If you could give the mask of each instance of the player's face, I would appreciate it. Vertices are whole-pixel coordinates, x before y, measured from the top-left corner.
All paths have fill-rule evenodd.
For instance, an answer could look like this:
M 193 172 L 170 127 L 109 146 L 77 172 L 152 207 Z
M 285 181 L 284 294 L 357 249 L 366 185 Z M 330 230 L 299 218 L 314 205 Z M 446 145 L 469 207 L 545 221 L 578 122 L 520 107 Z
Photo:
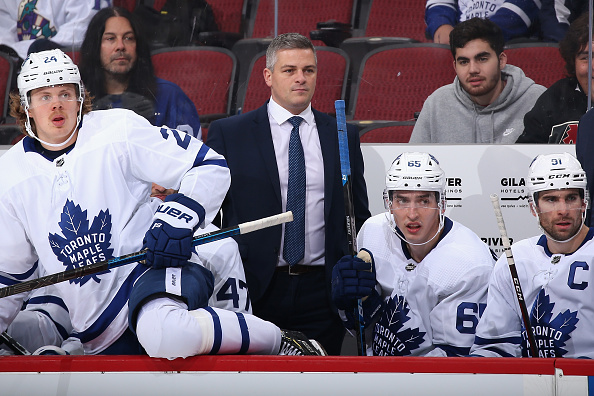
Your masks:
M 38 88 L 31 91 L 30 96 L 30 101 L 29 116 L 35 123 L 37 136 L 44 141 L 57 144 L 62 143 L 68 138 L 76 126 L 78 112 L 80 105 L 74 84 L 67 84 L 63 85 Z
M 390 209 L 397 226 L 403 234 L 405 239 L 410 242 L 416 244 L 425 243 L 434 237 L 439 228 L 439 223 L 440 209 L 437 201 L 435 192 L 423 191 L 393 191 L 391 196 Z
M 541 227 L 554 239 L 558 241 L 564 241 L 574 236 L 580 229 L 582 225 L 582 213 L 587 209 L 584 201 L 580 196 L 578 189 L 566 189 L 564 190 L 550 190 L 538 193 L 538 201 L 535 210 L 538 215 Z
M 575 69 L 576 77 L 580 86 L 584 92 L 588 93 L 588 48 L 584 46 L 575 58 Z M 593 72 L 592 74 L 594 79 L 594 63 L 593 62 L 592 69 L 593 67 Z M 592 86 L 594 93 L 594 82 Z
M 167 196 L 176 193 L 177 191 L 173 189 L 167 189 L 155 183 L 152 183 L 151 195 L 149 196 L 158 198 L 163 201 L 164 201 Z
M 495 52 L 490 46 L 488 42 L 481 39 L 470 40 L 463 48 L 457 48 L 454 63 L 454 67 L 462 88 L 471 96 L 473 101 L 480 105 L 485 106 L 493 102 L 502 91 L 504 84 L 501 78 L 501 69 L 505 66 L 507 58 L 504 53 L 497 56 Z
M 264 69 L 264 76 L 266 84 L 270 87 L 273 100 L 293 114 L 300 114 L 310 103 L 315 90 L 317 75 L 317 67 L 313 51 L 309 49 L 285 49 L 277 52 L 277 60 L 272 71 L 268 69 Z
M 105 30 L 101 39 L 101 59 L 102 67 L 108 72 L 114 74 L 127 74 L 132 68 L 137 60 L 136 49 L 136 40 L 134 32 L 128 19 L 123 17 L 112 17 L 106 20 Z

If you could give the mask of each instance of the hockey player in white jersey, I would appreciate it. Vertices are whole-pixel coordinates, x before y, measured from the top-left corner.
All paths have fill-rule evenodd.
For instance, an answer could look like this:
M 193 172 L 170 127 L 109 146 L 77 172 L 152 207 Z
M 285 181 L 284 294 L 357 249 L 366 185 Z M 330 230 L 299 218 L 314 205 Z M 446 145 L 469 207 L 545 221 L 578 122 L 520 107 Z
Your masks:
M 211 353 L 251 353 L 274 354 L 288 344 L 303 352 L 311 343 L 254 316 L 208 306 L 214 287 L 214 276 L 192 252 L 192 234 L 210 224 L 231 182 L 224 158 L 199 141 L 181 132 L 164 127 L 155 127 L 131 111 L 118 109 L 90 112 L 90 99 L 82 84 L 77 66 L 60 49 L 32 54 L 25 60 L 18 78 L 19 97 L 13 98 L 11 111 L 29 135 L 0 157 L 2 168 L 0 192 L 0 282 L 5 285 L 35 278 L 41 273 L 56 273 L 147 248 L 146 262 L 125 266 L 55 285 L 68 310 L 73 328 L 70 339 L 83 344 L 85 354 L 130 354 L 146 352 L 152 356 L 172 358 Z M 14 295 L 0 300 L 0 330 L 5 330 L 20 310 L 24 295 Z M 149 197 L 152 182 L 178 191 L 163 202 Z
M 588 203 L 586 175 L 578 161 L 569 153 L 538 155 L 530 165 L 527 186 L 531 213 L 536 217 L 543 234 L 516 242 L 512 246 L 512 252 L 536 344 L 538 357 L 594 358 L 594 338 L 591 333 L 594 323 L 594 288 L 590 285 L 594 280 L 590 271 L 594 266 L 594 232 L 583 224 Z M 471 355 L 491 357 L 511 357 L 530 356 L 527 338 L 506 258 L 502 256 L 497 262 L 489 286 L 487 307 L 478 325 Z
M 358 247 L 371 255 L 372 267 L 359 257 L 345 256 L 335 265 L 333 272 L 333 299 L 338 308 L 344 310 L 345 326 L 352 327 L 352 309 L 358 297 L 363 299 L 364 316 L 367 333 L 373 332 L 369 349 L 374 355 L 423 356 L 460 356 L 468 354 L 474 339 L 475 328 L 485 304 L 488 280 L 495 261 L 489 249 L 471 230 L 445 216 L 445 176 L 436 159 L 428 153 L 406 152 L 396 158 L 387 173 L 384 200 L 388 212 L 374 216 L 365 222 L 357 237 Z

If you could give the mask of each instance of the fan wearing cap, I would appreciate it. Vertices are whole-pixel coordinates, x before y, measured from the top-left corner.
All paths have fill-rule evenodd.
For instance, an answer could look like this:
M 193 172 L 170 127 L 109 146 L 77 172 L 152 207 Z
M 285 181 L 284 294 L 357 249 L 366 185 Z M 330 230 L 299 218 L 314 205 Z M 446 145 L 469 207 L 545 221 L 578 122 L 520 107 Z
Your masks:
M 345 256 L 335 265 L 333 273 L 333 300 L 341 312 L 346 328 L 353 328 L 352 312 L 358 298 L 363 299 L 364 321 L 372 341 L 367 350 L 375 355 L 420 356 L 460 356 L 467 355 L 473 342 L 475 329 L 485 304 L 488 281 L 494 262 L 492 252 L 470 229 L 446 217 L 445 175 L 436 158 L 427 153 L 404 152 L 395 159 L 386 175 L 386 185 L 383 196 L 387 212 L 372 217 L 365 222 L 357 237 L 357 246 L 371 257 L 366 261 L 358 257 Z
M 588 203 L 586 174 L 577 159 L 568 153 L 538 155 L 529 166 L 527 184 L 531 211 L 544 234 L 516 242 L 511 247 L 536 344 L 538 357 L 547 358 L 569 357 L 574 358 L 594 358 L 594 339 L 591 334 L 594 323 L 594 310 L 591 303 L 594 299 L 593 277 L 590 271 L 594 266 L 594 232 L 583 224 Z M 472 349 L 472 355 L 492 357 L 517 357 L 530 355 L 520 310 L 505 255 L 497 261 L 489 286 L 487 306 L 477 327 L 475 343 Z

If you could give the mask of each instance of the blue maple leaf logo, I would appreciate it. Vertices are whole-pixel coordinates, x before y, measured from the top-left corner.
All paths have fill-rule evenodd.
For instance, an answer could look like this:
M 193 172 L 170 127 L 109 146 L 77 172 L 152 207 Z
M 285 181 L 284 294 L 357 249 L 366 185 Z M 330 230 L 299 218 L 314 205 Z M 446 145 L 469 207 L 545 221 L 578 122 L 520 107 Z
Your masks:
M 111 234 L 111 216 L 108 210 L 99 212 L 90 227 L 86 210 L 82 211 L 80 205 L 76 205 L 70 200 L 66 200 L 59 224 L 63 235 L 49 233 L 49 243 L 56 257 L 63 263 L 67 270 L 78 268 L 101 261 L 108 260 L 113 257 L 113 250 L 110 246 Z M 83 285 L 91 279 L 98 283 L 100 282 L 99 276 L 111 271 L 107 270 L 102 272 L 87 276 L 70 280 L 71 283 Z
M 571 332 L 575 329 L 578 322 L 577 311 L 572 312 L 568 309 L 560 313 L 552 320 L 552 313 L 555 303 L 551 302 L 544 289 L 541 289 L 532 307 L 530 318 L 531 325 L 534 334 L 539 357 L 561 357 L 567 353 L 567 350 L 563 348 L 571 337 Z M 529 354 L 529 348 L 524 326 L 522 329 L 523 338 L 522 347 L 522 355 L 526 358 Z
M 401 356 L 409 355 L 423 343 L 426 332 L 420 331 L 418 327 L 410 327 L 404 328 L 404 324 L 412 318 L 409 315 L 410 308 L 404 297 L 396 296 L 394 298 L 390 298 L 387 302 L 384 310 L 374 327 L 373 346 L 372 346 L 374 355 Z

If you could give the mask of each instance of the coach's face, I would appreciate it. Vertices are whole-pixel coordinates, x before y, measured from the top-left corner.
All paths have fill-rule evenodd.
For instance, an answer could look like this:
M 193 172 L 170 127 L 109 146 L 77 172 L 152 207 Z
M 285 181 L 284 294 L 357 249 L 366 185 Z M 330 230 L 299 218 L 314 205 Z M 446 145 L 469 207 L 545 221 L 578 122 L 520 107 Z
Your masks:
M 582 226 L 582 214 L 586 209 L 585 201 L 581 198 L 578 189 L 564 189 L 562 190 L 548 190 L 539 193 L 536 207 L 532 207 L 533 214 L 537 215 L 541 226 L 547 234 L 557 241 L 565 241 L 577 234 L 580 230 Z
M 131 70 L 135 63 L 137 58 L 136 51 L 136 40 L 134 32 L 128 19 L 123 17 L 112 17 L 106 20 L 105 29 L 101 41 L 101 60 L 102 66 L 107 73 L 118 74 L 126 74 Z
M 272 71 L 268 68 L 264 69 L 264 77 L 266 84 L 270 87 L 273 100 L 287 110 L 296 115 L 300 113 L 307 108 L 314 94 L 317 76 L 317 66 L 313 51 L 309 49 L 284 49 L 277 52 L 277 60 Z

